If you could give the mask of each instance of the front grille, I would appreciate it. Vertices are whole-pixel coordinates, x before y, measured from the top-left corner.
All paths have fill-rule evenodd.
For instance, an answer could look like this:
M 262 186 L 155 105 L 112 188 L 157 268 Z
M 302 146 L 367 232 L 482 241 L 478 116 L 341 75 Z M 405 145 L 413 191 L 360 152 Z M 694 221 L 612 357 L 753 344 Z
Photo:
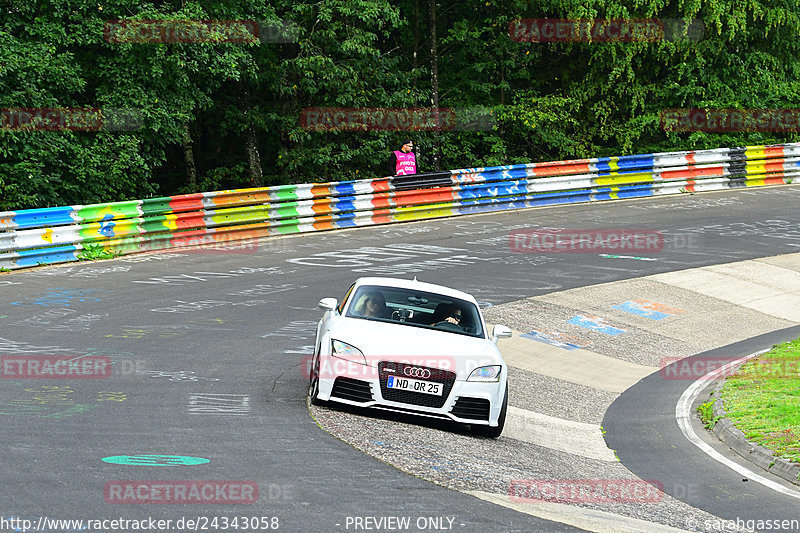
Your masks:
M 370 383 L 365 381 L 343 377 L 337 377 L 332 388 L 331 396 L 362 403 L 372 401 L 373 395 Z
M 402 363 L 390 362 L 380 362 L 378 366 L 379 370 L 379 381 L 383 398 L 387 400 L 409 404 L 434 408 L 441 408 L 446 401 L 455 382 L 456 373 L 445 370 Z M 387 388 L 388 376 L 403 377 L 411 377 L 404 373 L 406 368 L 423 369 L 431 372 L 429 377 L 420 377 L 414 376 L 413 379 L 420 379 L 424 381 L 443 383 L 443 394 L 439 396 L 409 391 L 403 391 Z
M 458 397 L 450 413 L 459 418 L 478 420 L 488 421 L 490 413 L 490 404 L 489 400 L 480 398 Z

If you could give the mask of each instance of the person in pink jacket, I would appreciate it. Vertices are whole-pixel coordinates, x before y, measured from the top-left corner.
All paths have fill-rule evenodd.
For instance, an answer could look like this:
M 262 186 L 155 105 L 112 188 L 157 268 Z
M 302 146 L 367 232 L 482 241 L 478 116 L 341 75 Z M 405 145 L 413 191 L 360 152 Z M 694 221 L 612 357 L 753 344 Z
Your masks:
M 418 172 L 417 167 L 416 156 L 413 150 L 413 142 L 410 139 L 403 141 L 401 149 L 393 151 L 389 158 L 387 165 L 387 169 L 390 175 L 402 175 L 415 174 Z

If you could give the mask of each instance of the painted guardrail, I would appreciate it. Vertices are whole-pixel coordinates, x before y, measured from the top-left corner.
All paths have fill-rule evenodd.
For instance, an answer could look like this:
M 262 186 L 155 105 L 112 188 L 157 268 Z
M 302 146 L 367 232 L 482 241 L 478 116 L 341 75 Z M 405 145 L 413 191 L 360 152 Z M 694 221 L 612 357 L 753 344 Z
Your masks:
M 800 143 L 635 155 L 454 170 L 448 172 L 342 182 L 305 184 L 209 192 L 113 203 L 0 212 L 0 268 L 11 269 L 79 260 L 90 251 L 103 250 L 122 254 L 259 238 L 275 235 L 316 231 L 539 206 L 791 183 L 800 173 Z

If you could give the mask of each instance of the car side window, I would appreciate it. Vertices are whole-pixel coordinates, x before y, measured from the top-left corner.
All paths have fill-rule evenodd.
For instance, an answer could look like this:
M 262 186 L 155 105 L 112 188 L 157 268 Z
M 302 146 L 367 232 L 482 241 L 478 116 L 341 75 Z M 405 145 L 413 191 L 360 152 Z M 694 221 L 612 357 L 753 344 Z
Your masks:
M 340 303 L 337 309 L 340 315 L 342 313 L 345 305 L 352 292 L 355 285 L 356 284 L 352 284 L 345 294 Z

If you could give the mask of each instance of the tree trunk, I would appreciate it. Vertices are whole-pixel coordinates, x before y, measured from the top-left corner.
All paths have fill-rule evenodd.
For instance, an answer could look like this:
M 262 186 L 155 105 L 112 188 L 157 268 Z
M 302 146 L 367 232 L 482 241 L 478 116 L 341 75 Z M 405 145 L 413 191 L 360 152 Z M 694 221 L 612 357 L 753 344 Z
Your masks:
M 436 117 L 432 155 L 434 171 L 439 171 L 440 149 L 440 141 L 439 134 L 440 130 L 439 109 L 438 65 L 436 27 L 436 0 L 429 0 L 430 10 L 430 17 L 431 63 L 431 85 L 432 91 L 431 98 L 432 106 Z
M 414 44 L 413 57 L 412 68 L 415 73 L 413 81 L 413 86 L 415 90 L 417 81 L 416 72 L 418 64 L 417 61 L 418 57 L 419 45 L 419 0 L 414 0 L 415 25 L 414 36 Z M 416 89 L 414 92 L 416 93 Z
M 501 60 L 500 73 L 500 103 L 501 107 L 505 105 L 505 93 L 504 89 L 505 73 L 505 66 Z
M 249 93 L 245 80 L 239 81 L 239 106 L 244 116 L 245 124 L 245 128 L 243 132 L 245 148 L 247 156 L 249 172 L 249 183 L 251 187 L 259 187 L 263 186 L 263 175 L 260 156 L 257 145 L 257 137 L 255 131 L 250 122 L 249 117 L 251 110 Z
M 189 122 L 184 124 L 183 136 L 182 140 L 186 170 L 187 186 L 191 192 L 197 192 L 197 180 L 195 163 L 193 151 L 193 143 L 191 135 Z

